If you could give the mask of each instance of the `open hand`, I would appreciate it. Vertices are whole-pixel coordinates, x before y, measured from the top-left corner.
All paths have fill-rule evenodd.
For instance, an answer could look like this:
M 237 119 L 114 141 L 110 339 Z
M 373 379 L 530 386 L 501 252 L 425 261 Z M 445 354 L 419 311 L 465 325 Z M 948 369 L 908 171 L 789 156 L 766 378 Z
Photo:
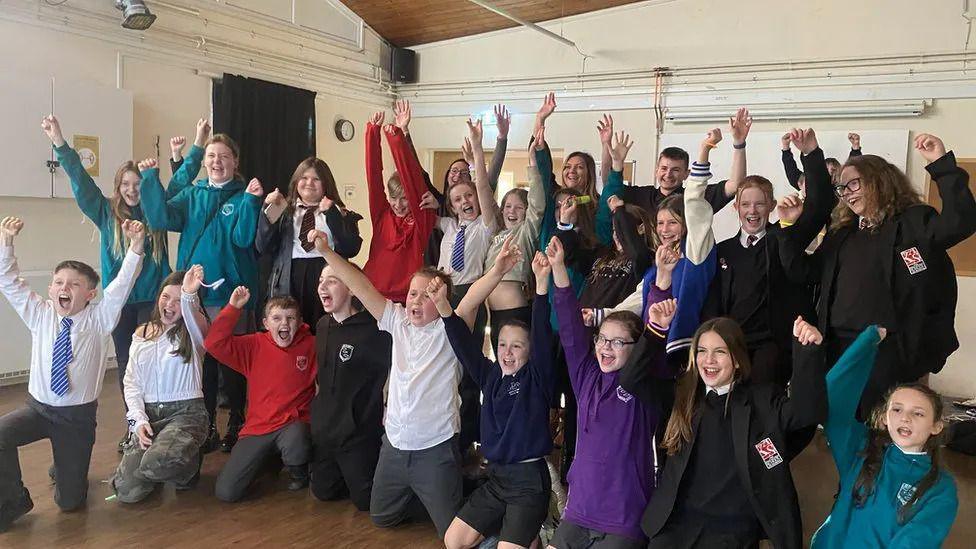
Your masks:
M 472 147 L 472 143 L 469 137 L 465 137 L 461 147 L 462 155 L 469 167 L 474 165 L 474 159 Z M 470 127 L 470 120 L 469 125 Z
M 602 119 L 598 121 L 597 127 L 601 143 L 606 148 L 610 148 L 613 135 L 613 119 L 611 115 L 607 114 L 603 114 Z
M 536 116 L 538 125 L 544 125 L 546 120 L 556 109 L 556 101 L 554 92 L 549 92 L 545 97 L 542 105 L 539 109 Z
M 730 132 L 733 138 L 733 144 L 738 145 L 744 144 L 752 124 L 752 119 L 747 108 L 739 108 L 734 116 L 729 118 L 730 126 Z
M 409 126 L 412 119 L 412 110 L 409 101 L 405 100 L 396 100 L 394 107 L 394 124 L 405 134 L 407 134 L 409 130 Z M 382 118 L 379 123 L 382 124 Z
M 498 134 L 498 138 L 503 139 L 507 139 L 510 127 L 511 120 L 511 116 L 506 106 L 501 104 L 499 104 L 494 107 L 494 114 L 496 122 L 496 127 Z
M 621 171 L 627 155 L 633 144 L 629 135 L 625 131 L 615 132 L 610 151 L 614 171 Z
M 515 233 L 508 236 L 504 242 L 500 251 L 492 268 L 497 273 L 503 276 L 512 271 L 516 265 L 522 261 L 522 253 L 520 248 L 515 241 Z
M 229 300 L 229 305 L 239 309 L 243 308 L 250 298 L 250 292 L 248 288 L 244 286 L 237 286 L 232 293 Z

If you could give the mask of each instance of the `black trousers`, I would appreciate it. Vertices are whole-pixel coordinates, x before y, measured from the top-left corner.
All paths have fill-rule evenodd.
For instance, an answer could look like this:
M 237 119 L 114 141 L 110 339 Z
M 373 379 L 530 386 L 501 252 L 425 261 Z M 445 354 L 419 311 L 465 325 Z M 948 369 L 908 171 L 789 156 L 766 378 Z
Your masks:
M 26 489 L 23 485 L 18 453 L 18 448 L 42 439 L 50 439 L 53 454 L 55 489 L 55 502 L 64 511 L 76 510 L 85 503 L 87 497 L 89 465 L 95 438 L 97 401 L 75 406 L 56 407 L 41 403 L 28 395 L 26 404 L 0 417 L 0 506 L 6 503 L 19 500 Z
M 307 258 L 291 259 L 290 294 L 298 301 L 302 319 L 310 328 L 314 335 L 318 321 L 324 314 L 324 310 L 318 295 L 318 284 L 322 269 L 327 265 L 323 257 Z
M 150 302 L 130 304 L 123 305 L 118 323 L 112 333 L 112 337 L 116 356 L 119 391 L 124 394 L 123 381 L 129 356 L 129 350 L 135 330 L 139 325 L 147 322 L 156 303 Z M 123 405 L 128 412 L 127 405 L 123 397 Z
M 334 449 L 316 440 L 313 433 L 312 444 L 312 458 L 310 462 L 310 486 L 312 494 L 319 500 L 326 501 L 349 498 L 359 511 L 369 511 L 373 479 L 379 457 L 382 438 L 378 437 L 374 440 L 368 440 L 348 448 Z
M 459 447 L 462 453 L 468 449 L 472 443 L 480 440 L 480 390 L 478 386 L 468 373 L 464 370 L 459 387 L 459 393 L 461 400 L 460 413 L 461 425 L 459 441 Z M 487 324 L 487 308 L 482 304 L 478 310 L 473 330 L 473 334 L 480 334 L 482 338 Z M 470 288 L 470 284 L 454 286 L 454 290 L 450 300 L 452 307 L 456 307 Z

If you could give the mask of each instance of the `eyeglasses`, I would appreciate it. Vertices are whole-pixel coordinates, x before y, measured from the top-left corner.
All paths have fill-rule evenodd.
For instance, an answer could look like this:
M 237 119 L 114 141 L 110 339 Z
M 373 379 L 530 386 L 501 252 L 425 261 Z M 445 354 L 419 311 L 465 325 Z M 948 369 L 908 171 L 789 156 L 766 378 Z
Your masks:
M 464 173 L 468 173 L 470 171 L 466 168 L 452 168 L 448 171 L 450 175 L 459 175 Z
M 854 178 L 847 182 L 832 186 L 837 197 L 841 197 L 845 189 L 849 192 L 853 193 L 860 190 L 861 186 L 860 182 L 860 178 Z
M 594 336 L 594 343 L 596 348 L 601 348 L 609 344 L 614 351 L 620 351 L 627 345 L 631 345 L 635 343 L 635 341 L 626 341 L 621 338 L 616 338 L 610 339 L 601 334 Z

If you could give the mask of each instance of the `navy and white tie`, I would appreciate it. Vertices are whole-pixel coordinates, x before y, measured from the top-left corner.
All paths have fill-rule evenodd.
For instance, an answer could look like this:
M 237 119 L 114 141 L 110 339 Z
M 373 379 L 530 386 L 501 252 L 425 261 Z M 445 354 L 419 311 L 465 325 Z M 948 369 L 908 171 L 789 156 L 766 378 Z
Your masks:
M 63 396 L 67 393 L 69 386 L 67 367 L 69 363 L 73 360 L 73 356 L 70 333 L 73 320 L 66 317 L 61 320 L 61 329 L 56 338 L 53 349 L 51 380 L 51 390 L 59 396 Z
M 464 268 L 464 250 L 466 225 L 460 225 L 457 231 L 451 258 L 451 267 L 454 272 L 461 272 Z

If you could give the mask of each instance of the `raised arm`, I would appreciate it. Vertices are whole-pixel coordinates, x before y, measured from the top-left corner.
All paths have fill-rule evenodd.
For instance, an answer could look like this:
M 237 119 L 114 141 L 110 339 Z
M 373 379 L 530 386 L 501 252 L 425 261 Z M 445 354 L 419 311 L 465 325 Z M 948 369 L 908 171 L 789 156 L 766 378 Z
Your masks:
M 778 421 L 783 430 L 789 432 L 796 431 L 825 421 L 827 417 L 827 394 L 825 378 L 827 370 L 823 345 L 823 336 L 815 327 L 798 316 L 794 321 L 793 334 L 793 371 L 789 386 L 789 397 L 784 394 L 779 395 L 774 406 L 778 411 Z
M 427 297 L 434 303 L 444 323 L 445 332 L 458 360 L 480 387 L 484 386 L 489 376 L 494 364 L 486 358 L 482 352 L 482 347 L 476 335 L 472 333 L 471 324 L 467 323 L 451 309 L 444 282 L 439 277 L 433 277 L 430 282 L 425 292 Z
M 244 375 L 249 373 L 256 350 L 255 337 L 261 337 L 255 333 L 242 336 L 234 336 L 234 329 L 237 324 L 241 314 L 241 310 L 250 298 L 250 291 L 244 286 L 238 286 L 232 293 L 228 305 L 223 308 L 213 322 L 204 341 L 205 349 L 221 363 Z
M 363 217 L 352 210 L 344 211 L 330 202 L 324 210 L 326 214 L 326 222 L 332 232 L 336 251 L 343 257 L 350 258 L 359 254 L 362 244 L 362 239 L 358 227 L 358 223 Z M 323 198 L 322 205 L 326 206 L 327 198 Z
M 206 118 L 202 118 L 197 121 L 195 139 L 187 155 L 173 172 L 173 176 L 166 190 L 166 198 L 172 198 L 185 188 L 191 185 L 199 172 L 205 151 L 205 147 L 212 128 Z
M 692 164 L 691 174 L 686 183 L 683 198 L 687 228 L 685 251 L 688 260 L 697 265 L 702 264 L 715 246 L 714 234 L 712 230 L 713 208 L 704 197 L 706 184 L 711 177 L 709 157 L 710 152 L 722 139 L 722 133 L 717 127 L 708 132 L 701 144 L 697 161 Z
M 491 293 L 508 273 L 523 260 L 521 251 L 515 240 L 515 234 L 510 234 L 504 242 L 492 267 L 483 276 L 473 283 L 455 310 L 456 314 L 465 321 L 469 330 L 473 329 L 478 310 Z
M 852 132 L 848 134 L 848 139 L 851 144 L 851 149 L 849 153 L 848 160 L 855 157 L 862 155 L 860 139 L 860 135 L 856 133 Z
M 263 190 L 261 182 L 254 177 L 247 186 L 240 206 L 240 210 L 232 229 L 232 242 L 236 247 L 249 250 L 253 247 L 257 230 L 258 220 L 261 213 Z
M 365 163 L 369 206 L 371 221 L 374 227 L 390 208 L 384 188 L 381 141 L 381 129 L 384 118 L 384 112 L 376 112 L 367 124 L 365 134 Z
M 550 320 L 551 314 L 548 296 L 550 283 L 551 269 L 547 255 L 537 251 L 532 261 L 532 269 L 536 282 L 535 297 L 532 304 L 531 335 L 531 359 L 529 365 L 535 373 L 547 401 L 552 407 L 554 398 L 555 386 L 555 366 L 552 354 L 553 331 Z
M 583 377 L 582 365 L 589 356 L 591 343 L 590 332 L 583 324 L 580 306 L 575 291 L 571 285 L 565 262 L 564 251 L 559 240 L 554 237 L 550 242 L 546 254 L 552 269 L 553 280 L 556 287 L 553 294 L 553 302 L 559 327 L 559 338 L 566 355 L 566 361 L 574 389 L 578 389 Z
M 668 392 L 673 386 L 662 372 L 654 370 L 656 365 L 659 369 L 666 361 L 666 349 L 667 331 L 677 309 L 675 299 L 668 299 L 652 304 L 648 313 L 650 326 L 638 340 L 628 361 L 621 370 L 619 380 L 621 387 L 638 398 L 644 405 L 662 409 L 671 409 L 665 405 L 674 398 L 666 398 L 661 392 Z
M 376 289 L 363 272 L 341 256 L 334 250 L 329 247 L 327 235 L 314 229 L 308 236 L 308 240 L 314 242 L 317 250 L 321 253 L 338 278 L 349 287 L 352 294 L 357 297 L 369 313 L 377 320 L 382 318 L 387 302 L 386 298 Z
M 781 137 L 781 159 L 787 180 L 790 186 L 799 191 L 800 190 L 799 179 L 803 174 L 797 165 L 790 146 L 792 133 L 788 132 Z
M 730 132 L 732 136 L 733 152 L 732 164 L 730 177 L 725 183 L 724 193 L 727 198 L 733 198 L 736 194 L 739 185 L 745 178 L 747 173 L 746 152 L 746 140 L 752 123 L 752 119 L 747 109 L 739 108 L 734 116 L 730 118 Z
M 4 217 L 0 223 L 0 291 L 8 301 L 18 315 L 31 330 L 38 321 L 44 308 L 44 299 L 30 288 L 27 282 L 20 276 L 20 272 L 14 252 L 14 239 L 20 232 L 24 225 L 22 220 L 15 217 Z
M 545 140 L 545 127 L 540 127 L 535 134 L 530 145 L 530 153 L 534 158 L 534 162 L 545 189 L 545 203 L 539 229 L 540 238 L 539 245 L 540 251 L 545 251 L 549 239 L 556 230 L 557 220 L 557 211 L 554 194 L 554 176 L 552 172 L 552 164 L 551 155 Z
M 434 211 L 421 208 L 422 195 L 427 191 L 422 169 L 410 144 L 399 129 L 389 124 L 385 129 L 387 139 L 408 203 L 410 210 L 413 215 L 421 236 L 426 241 L 437 220 Z
M 488 172 L 488 181 L 493 192 L 497 191 L 498 180 L 503 167 L 507 149 L 507 139 L 509 131 L 511 118 L 510 114 L 505 105 L 498 104 L 494 108 L 494 113 L 496 122 L 497 136 L 492 158 Z
M 41 127 L 54 146 L 57 160 L 68 177 L 77 203 L 84 215 L 90 219 L 99 227 L 113 218 L 109 202 L 82 164 L 78 153 L 68 145 L 63 136 L 58 119 L 52 115 L 42 119 Z
M 533 146 L 530 144 L 529 153 L 529 164 L 527 168 L 527 175 L 529 182 L 528 197 L 528 202 L 526 214 L 525 226 L 527 230 L 531 231 L 533 239 L 537 239 L 539 234 L 542 220 L 545 210 L 547 197 L 551 191 L 551 178 L 543 180 L 535 163 Z M 523 250 L 527 253 L 533 250 Z
M 187 189 L 173 197 L 168 199 L 159 179 L 159 172 L 156 159 L 147 159 L 139 163 L 139 168 L 142 178 L 140 185 L 140 202 L 149 230 L 163 230 L 175 232 L 182 232 L 186 220 L 187 206 Z
M 947 249 L 963 241 L 976 231 L 976 202 L 969 186 L 969 174 L 957 166 L 953 151 L 946 153 L 944 144 L 938 137 L 928 134 L 921 134 L 915 137 L 915 147 L 922 157 L 930 163 L 926 168 L 937 186 L 942 204 L 941 212 L 929 209 L 925 221 L 925 229 L 930 238 L 940 246 Z
M 613 246 L 613 221 L 611 215 L 611 211 L 608 201 L 611 196 L 618 196 L 622 194 L 623 182 L 622 172 L 625 159 L 633 144 L 629 135 L 624 132 L 617 132 L 614 136 L 610 152 L 612 160 L 611 172 L 601 193 L 596 215 L 596 231 L 599 242 L 606 246 Z
M 469 119 L 467 123 L 469 135 L 466 139 L 466 144 L 473 154 L 474 180 L 482 217 L 486 225 L 493 235 L 502 229 L 498 205 L 494 195 L 493 189 L 490 184 L 485 166 L 483 146 L 482 142 L 483 136 L 482 122 L 480 118 L 475 121 Z
M 195 350 L 202 356 L 204 352 L 204 341 L 209 329 L 209 322 L 200 303 L 198 292 L 204 278 L 204 273 L 202 265 L 193 265 L 185 274 L 181 289 L 181 313 Z
M 598 129 L 601 145 L 601 167 L 598 176 L 601 181 L 606 185 L 611 170 L 612 160 L 611 150 L 612 146 L 613 126 L 613 120 L 611 115 L 604 113 L 602 118 L 598 123 Z
M 282 210 L 285 208 L 285 199 L 281 192 L 276 188 L 265 197 L 263 206 L 258 218 L 257 230 L 254 245 L 259 254 L 264 255 L 276 254 L 280 246 L 285 245 L 292 245 L 289 243 L 282 243 L 280 230 L 283 216 L 279 215 L 276 220 L 273 221 L 268 217 L 267 210 L 273 207 Z
M 123 234 L 129 243 L 129 247 L 116 277 L 105 287 L 101 301 L 93 305 L 93 315 L 102 333 L 108 335 L 114 330 L 118 322 L 122 309 L 129 297 L 141 269 L 144 256 L 144 244 L 146 236 L 146 228 L 141 222 L 133 220 L 125 220 L 122 225 Z
M 652 227 L 637 226 L 637 220 L 626 211 L 621 200 L 614 195 L 610 201 L 613 212 L 613 223 L 616 234 L 626 255 L 633 261 L 634 273 L 639 277 L 643 277 L 646 271 L 654 262 L 654 254 L 648 246 L 643 234 L 655 229 Z

